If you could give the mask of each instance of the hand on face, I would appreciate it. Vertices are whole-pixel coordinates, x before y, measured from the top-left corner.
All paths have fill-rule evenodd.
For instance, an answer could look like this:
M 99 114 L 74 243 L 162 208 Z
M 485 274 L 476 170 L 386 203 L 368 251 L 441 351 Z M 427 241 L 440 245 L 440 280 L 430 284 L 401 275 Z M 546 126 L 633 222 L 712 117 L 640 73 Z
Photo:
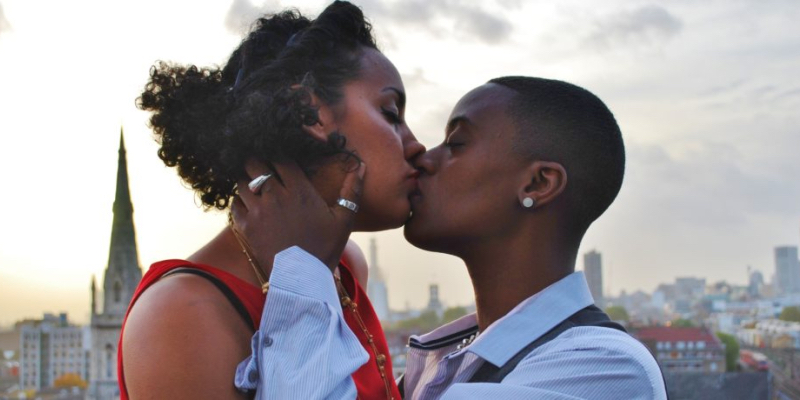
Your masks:
M 347 146 L 358 153 L 359 157 L 370 165 L 370 175 L 365 179 L 361 211 L 356 218 L 355 229 L 362 231 L 376 231 L 399 227 L 407 220 L 410 210 L 409 195 L 416 190 L 418 173 L 412 164 L 413 160 L 425 151 L 425 147 L 417 141 L 405 120 L 406 97 L 402 80 L 396 69 L 384 55 L 374 50 L 366 50 L 362 59 L 362 68 L 359 78 L 347 83 L 343 89 L 343 99 L 335 106 L 319 104 L 320 125 L 308 128 L 309 133 L 325 141 L 330 131 L 338 131 L 347 137 Z
M 266 181 L 258 193 L 253 193 L 248 187 L 249 181 L 243 181 L 238 184 L 239 197 L 234 201 L 232 212 L 235 228 L 245 236 L 259 263 L 263 266 L 271 266 L 276 253 L 292 246 L 299 246 L 319 259 L 331 269 L 336 267 L 351 232 L 356 213 L 338 204 L 330 205 L 323 200 L 300 168 L 294 162 L 275 165 L 277 174 Z M 340 190 L 340 197 L 356 204 L 360 202 L 366 165 L 362 162 L 358 167 L 350 170 L 347 174 Z M 247 167 L 248 176 L 255 178 L 271 171 L 265 166 L 257 163 L 249 163 Z

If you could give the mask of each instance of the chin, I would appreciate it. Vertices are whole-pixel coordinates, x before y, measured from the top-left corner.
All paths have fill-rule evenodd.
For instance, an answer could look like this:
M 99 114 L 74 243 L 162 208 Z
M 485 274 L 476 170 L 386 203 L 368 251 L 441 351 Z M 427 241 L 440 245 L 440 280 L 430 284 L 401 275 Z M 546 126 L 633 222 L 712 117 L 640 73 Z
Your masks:
M 375 232 L 399 228 L 407 221 L 410 211 L 410 206 L 406 200 L 405 202 L 389 209 L 386 207 L 366 208 L 362 208 L 357 216 L 354 226 L 354 231 L 365 232 Z
M 411 244 L 416 247 L 427 251 L 442 252 L 440 248 L 436 245 L 438 241 L 436 235 L 431 234 L 421 221 L 412 217 L 405 224 L 403 233 L 406 240 Z

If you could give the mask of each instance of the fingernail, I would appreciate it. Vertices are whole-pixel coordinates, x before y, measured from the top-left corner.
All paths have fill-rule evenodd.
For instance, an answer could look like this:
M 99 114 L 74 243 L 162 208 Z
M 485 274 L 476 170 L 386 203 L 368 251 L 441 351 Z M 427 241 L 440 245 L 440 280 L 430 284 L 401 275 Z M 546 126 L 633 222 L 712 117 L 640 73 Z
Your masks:
M 358 171 L 359 177 L 359 178 L 363 179 L 365 174 L 366 168 L 366 164 L 363 162 L 362 162 L 360 167 L 359 168 L 359 173 Z

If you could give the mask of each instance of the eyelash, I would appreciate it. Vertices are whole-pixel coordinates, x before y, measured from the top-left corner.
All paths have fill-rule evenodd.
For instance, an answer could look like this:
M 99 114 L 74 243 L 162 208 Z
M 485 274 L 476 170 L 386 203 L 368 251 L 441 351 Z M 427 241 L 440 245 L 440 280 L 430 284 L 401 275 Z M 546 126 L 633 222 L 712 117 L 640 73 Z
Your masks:
M 398 114 L 392 111 L 388 110 L 384 108 L 380 108 L 385 117 L 386 116 L 389 121 L 396 126 L 403 123 L 403 121 Z
M 460 143 L 460 142 L 453 143 L 451 139 L 452 138 L 452 134 L 445 139 L 444 146 L 451 149 L 459 147 L 464 145 L 464 143 Z

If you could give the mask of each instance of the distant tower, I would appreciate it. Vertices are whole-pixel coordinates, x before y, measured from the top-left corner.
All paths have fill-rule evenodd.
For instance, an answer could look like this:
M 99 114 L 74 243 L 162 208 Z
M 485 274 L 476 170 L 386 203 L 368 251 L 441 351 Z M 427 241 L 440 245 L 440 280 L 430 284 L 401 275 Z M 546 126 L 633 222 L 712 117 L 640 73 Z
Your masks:
M 92 275 L 91 286 L 90 285 L 91 297 L 91 308 L 90 315 L 93 316 L 96 314 L 96 300 L 97 296 L 96 291 L 96 280 L 94 275 Z
M 800 292 L 800 261 L 798 261 L 798 248 L 794 246 L 782 246 L 775 248 L 775 258 L 776 272 L 775 276 L 777 293 L 781 295 Z
M 584 255 L 584 273 L 591 293 L 596 305 L 599 307 L 603 307 L 604 300 L 603 293 L 602 264 L 601 254 L 593 250 Z
M 385 279 L 379 267 L 377 260 L 377 246 L 375 238 L 370 238 L 370 271 L 367 290 L 370 301 L 380 321 L 390 321 L 390 312 L 388 302 L 388 293 Z
M 431 284 L 429 287 L 429 301 L 426 310 L 431 311 L 429 310 L 435 311 L 438 316 L 441 317 L 444 311 L 444 307 L 439 298 L 439 286 L 436 284 Z
M 90 373 L 90 385 L 87 398 L 97 400 L 115 399 L 119 397 L 117 378 L 117 348 L 124 316 L 138 284 L 142 277 L 142 271 L 139 263 L 133 218 L 133 208 L 129 191 L 126 155 L 122 130 L 121 129 L 118 156 L 118 165 L 115 200 L 113 206 L 113 220 L 108 262 L 103 281 L 102 310 L 97 310 L 94 305 L 96 293 L 92 297 Z
M 762 286 L 764 285 L 764 281 L 763 274 L 758 271 L 752 271 L 749 275 L 748 294 L 752 297 L 757 297 L 760 295 Z M 748 271 L 751 271 L 751 269 L 748 265 Z

